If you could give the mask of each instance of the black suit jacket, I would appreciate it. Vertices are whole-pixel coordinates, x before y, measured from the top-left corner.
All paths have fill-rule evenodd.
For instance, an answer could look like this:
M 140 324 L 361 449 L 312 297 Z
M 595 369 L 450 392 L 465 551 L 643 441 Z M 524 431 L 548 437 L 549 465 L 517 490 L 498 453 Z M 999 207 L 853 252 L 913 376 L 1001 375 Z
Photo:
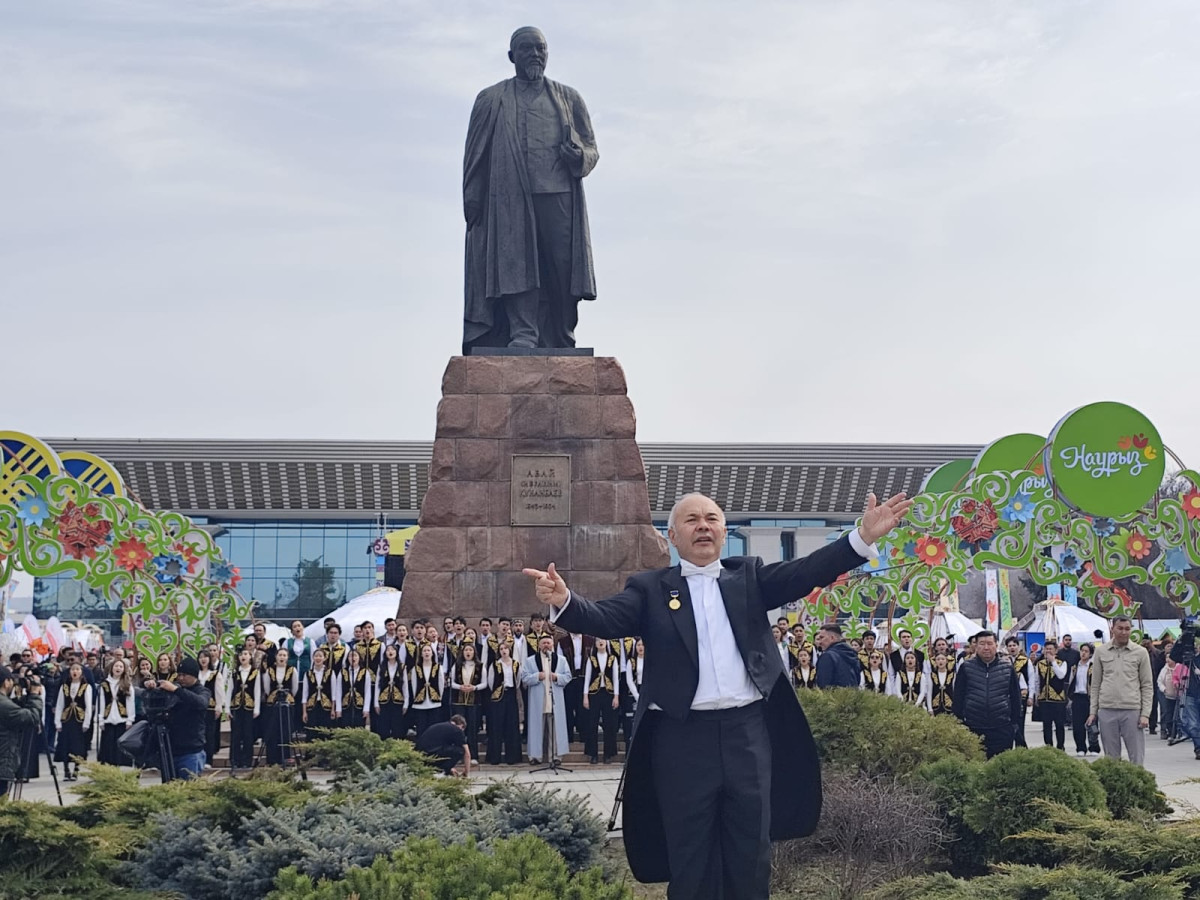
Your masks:
M 623 815 L 625 845 L 632 872 L 642 882 L 668 881 L 670 877 L 661 814 L 651 772 L 649 746 L 656 716 L 645 716 L 649 704 L 657 704 L 664 714 L 682 720 L 688 716 L 699 680 L 698 640 L 694 613 L 686 581 L 678 566 L 632 575 L 621 594 L 593 603 L 572 592 L 570 602 L 557 614 L 556 623 L 568 630 L 604 638 L 639 635 L 646 645 L 642 684 L 626 766 Z M 863 562 L 845 536 L 802 559 L 765 565 L 757 556 L 723 559 L 719 587 L 743 663 L 751 679 L 765 699 L 772 754 L 771 838 L 778 840 L 804 836 L 814 832 L 821 809 L 820 767 L 814 740 L 795 694 L 791 689 L 767 620 L 768 611 L 804 597 L 815 588 L 824 586 Z M 680 608 L 671 610 L 670 603 L 677 596 Z

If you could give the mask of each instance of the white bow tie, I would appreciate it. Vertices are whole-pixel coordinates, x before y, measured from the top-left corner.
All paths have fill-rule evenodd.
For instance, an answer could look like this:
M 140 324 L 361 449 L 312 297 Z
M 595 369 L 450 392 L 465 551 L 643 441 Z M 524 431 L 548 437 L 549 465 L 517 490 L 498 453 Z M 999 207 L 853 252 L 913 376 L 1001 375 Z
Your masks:
M 718 578 L 722 570 L 721 564 L 719 560 L 713 562 L 703 567 L 696 565 L 685 560 L 681 560 L 681 575 L 686 578 L 690 576 L 697 575 L 709 577 L 714 579 Z

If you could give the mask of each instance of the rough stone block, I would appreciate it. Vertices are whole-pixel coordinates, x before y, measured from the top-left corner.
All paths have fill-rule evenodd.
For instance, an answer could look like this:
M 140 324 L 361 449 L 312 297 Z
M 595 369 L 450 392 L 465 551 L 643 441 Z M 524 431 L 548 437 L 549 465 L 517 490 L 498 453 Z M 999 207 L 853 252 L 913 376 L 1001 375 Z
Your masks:
M 614 480 L 617 476 L 614 441 L 607 440 L 579 441 L 579 447 L 573 455 L 572 466 L 572 477 L 580 481 L 599 481 Z
M 467 357 L 468 362 L 467 375 L 467 394 L 491 394 L 504 392 L 504 373 L 505 365 L 511 359 L 500 357 Z
M 506 527 L 511 525 L 512 520 L 511 511 L 511 481 L 495 482 L 488 485 L 488 522 L 492 527 L 499 526 Z M 511 457 L 508 463 L 511 470 Z
M 454 475 L 454 465 L 455 459 L 454 446 L 455 442 L 448 438 L 440 438 L 434 441 L 430 469 L 430 481 L 434 482 L 452 479 Z
M 571 539 L 571 558 L 573 568 L 584 570 L 617 570 L 637 567 L 640 538 L 636 529 L 619 525 L 602 526 L 596 525 L 581 525 L 572 529 Z
M 458 527 L 489 524 L 488 519 L 489 503 L 488 484 L 444 481 L 431 483 L 423 499 L 419 521 L 422 530 L 432 527 Z
M 446 395 L 438 404 L 436 433 L 436 437 L 448 437 L 469 436 L 474 433 L 476 424 L 476 402 L 474 396 L 464 395 Z
M 589 482 L 590 520 L 592 524 L 602 525 L 613 524 L 618 521 L 617 516 L 616 496 L 617 482 Z
M 501 571 L 496 573 L 496 612 L 500 614 L 526 618 L 531 610 L 539 607 L 536 597 L 534 581 L 518 571 Z
M 636 418 L 632 404 L 627 396 L 604 396 L 599 398 L 602 427 L 598 434 L 612 438 L 634 438 L 636 433 Z
M 639 551 L 637 569 L 642 570 L 664 568 L 670 564 L 670 554 L 668 540 L 652 525 L 639 526 L 638 533 Z
M 549 357 L 513 357 L 504 359 L 503 388 L 505 393 L 514 395 L 544 393 L 548 390 L 549 378 L 548 371 Z
M 502 442 L 491 439 L 460 439 L 455 442 L 455 478 L 461 481 L 494 481 L 506 478 L 511 465 L 511 457 L 502 454 Z M 506 458 L 509 465 L 503 464 Z
M 452 604 L 455 611 L 478 608 L 493 609 L 495 602 L 495 572 L 458 571 L 453 574 L 452 591 Z
M 463 568 L 466 564 L 466 530 L 462 528 L 448 527 L 423 527 L 419 532 L 419 538 L 414 540 L 405 557 L 406 579 L 408 572 L 435 571 L 452 571 Z
M 646 472 L 644 462 L 638 446 L 634 440 L 612 440 L 615 475 L 616 479 L 642 482 L 646 481 Z
M 513 439 L 552 439 L 558 437 L 558 401 L 553 395 L 519 395 L 512 398 L 509 433 Z
M 445 370 L 442 381 L 442 396 L 467 393 L 468 377 L 467 379 L 468 357 L 457 356 L 450 359 Z
M 483 438 L 506 438 L 509 433 L 512 400 L 507 394 L 491 394 L 489 395 L 479 395 L 477 399 L 477 417 L 476 436 Z
M 648 496 L 645 485 L 639 482 L 619 482 L 614 484 L 616 489 L 615 502 L 616 506 L 615 521 L 620 524 L 651 524 Z
M 559 397 L 559 433 L 562 437 L 588 439 L 600 437 L 603 431 L 601 416 L 600 401 L 607 398 L 599 398 L 593 395 L 579 395 Z
M 622 367 L 616 358 L 610 357 L 600 357 L 595 359 L 596 393 L 601 394 L 616 394 L 623 395 L 627 394 L 627 381 Z
M 545 569 L 551 561 L 558 567 L 568 571 L 571 567 L 570 552 L 570 526 L 555 527 L 512 527 L 514 569 L 529 567 Z
M 593 600 L 602 600 L 619 592 L 625 580 L 620 573 L 609 571 L 590 571 L 578 570 L 570 572 L 570 579 L 564 578 L 571 589 L 586 599 Z
M 443 615 L 451 603 L 453 576 L 449 572 L 414 572 L 405 576 L 401 607 L 403 616 L 407 618 L 431 617 L 438 618 Z
M 590 357 L 550 357 L 549 374 L 549 391 L 554 394 L 596 394 L 595 359 Z
M 467 529 L 467 567 L 477 570 L 506 570 L 514 567 L 513 556 L 512 530 L 508 527 L 492 526 L 494 527 L 475 527 Z
M 571 484 L 570 513 L 572 526 L 591 522 L 591 483 L 576 481 Z

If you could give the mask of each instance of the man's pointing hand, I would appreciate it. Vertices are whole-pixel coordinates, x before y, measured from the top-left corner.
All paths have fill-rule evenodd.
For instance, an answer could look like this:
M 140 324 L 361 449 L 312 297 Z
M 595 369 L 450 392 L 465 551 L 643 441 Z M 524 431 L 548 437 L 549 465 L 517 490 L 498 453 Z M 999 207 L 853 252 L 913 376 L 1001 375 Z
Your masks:
M 554 563 L 550 563 L 547 572 L 533 568 L 524 568 L 522 573 L 534 579 L 537 599 L 541 602 L 560 608 L 566 603 L 569 597 L 569 591 L 563 579 L 557 572 Z

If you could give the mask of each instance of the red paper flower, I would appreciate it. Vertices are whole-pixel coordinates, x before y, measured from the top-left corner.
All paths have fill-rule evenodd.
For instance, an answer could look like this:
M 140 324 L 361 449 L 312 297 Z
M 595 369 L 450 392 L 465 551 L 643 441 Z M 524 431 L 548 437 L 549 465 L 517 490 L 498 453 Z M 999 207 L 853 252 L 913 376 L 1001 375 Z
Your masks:
M 194 574 L 195 570 L 200 558 L 196 553 L 195 545 L 179 542 L 175 542 L 173 549 L 186 560 L 188 572 Z
M 98 547 L 105 542 L 112 528 L 112 524 L 106 520 L 88 521 L 86 508 L 82 509 L 69 501 L 62 514 L 58 517 L 59 537 L 67 553 L 77 560 L 81 560 L 85 557 L 94 558 Z
M 964 541 L 971 544 L 978 544 L 990 540 L 995 536 L 998 525 L 998 517 L 995 509 L 990 500 L 979 501 L 967 500 L 961 504 L 961 514 L 953 517 L 951 523 L 954 532 Z
M 1113 581 L 1103 577 L 1096 571 L 1093 563 L 1087 562 L 1084 566 L 1085 573 L 1090 577 L 1092 584 L 1099 588 L 1111 588 L 1113 585 Z
M 944 563 L 947 557 L 947 551 L 945 543 L 932 536 L 923 536 L 917 540 L 917 556 L 920 561 L 931 567 Z
M 117 545 L 114 552 L 118 566 L 129 571 L 144 569 L 147 563 L 153 555 L 144 543 L 132 537 Z
M 1133 560 L 1140 560 L 1146 557 L 1150 554 L 1152 544 L 1145 536 L 1138 532 L 1132 532 L 1129 537 L 1126 543 L 1126 549 Z
M 100 507 L 95 503 L 88 503 L 83 507 L 85 515 L 91 518 L 97 518 L 100 514 Z
M 1200 489 L 1194 488 L 1192 490 L 1181 496 L 1181 503 L 1185 514 L 1189 519 L 1200 520 Z

